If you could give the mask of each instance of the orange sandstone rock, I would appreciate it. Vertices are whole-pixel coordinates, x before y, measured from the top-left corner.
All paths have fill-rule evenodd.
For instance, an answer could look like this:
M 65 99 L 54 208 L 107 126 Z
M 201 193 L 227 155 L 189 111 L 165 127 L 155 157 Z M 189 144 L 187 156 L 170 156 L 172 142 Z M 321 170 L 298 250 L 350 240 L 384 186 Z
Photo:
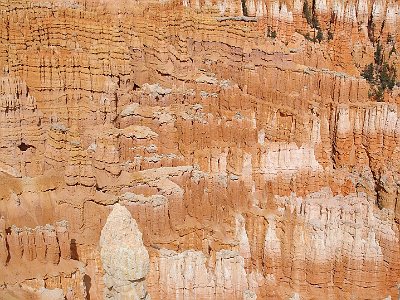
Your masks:
M 399 5 L 394 1 L 272 1 L 268 0 L 222 1 L 52 1 L 0 0 L 0 262 L 0 298 L 35 299 L 39 298 L 96 299 L 135 291 L 139 298 L 254 299 L 397 298 L 400 274 L 399 229 L 400 212 L 399 191 L 399 86 L 385 93 L 382 103 L 369 98 L 369 83 L 360 75 L 366 64 L 373 63 L 377 41 L 381 43 L 384 57 L 400 71 L 398 61 L 399 20 Z M 100 237 L 114 206 L 125 206 L 142 236 L 138 245 L 144 255 L 127 256 L 136 260 L 127 271 L 143 266 L 132 287 L 131 278 L 115 278 L 123 268 L 117 263 L 107 263 L 100 250 Z M 133 245 L 132 236 L 106 229 L 108 239 L 103 239 L 102 248 L 109 247 L 106 258 L 125 245 Z M 310 15 L 307 21 L 304 10 L 307 5 Z M 113 244 L 113 236 L 118 236 L 119 243 Z M 322 41 L 315 40 L 319 31 Z

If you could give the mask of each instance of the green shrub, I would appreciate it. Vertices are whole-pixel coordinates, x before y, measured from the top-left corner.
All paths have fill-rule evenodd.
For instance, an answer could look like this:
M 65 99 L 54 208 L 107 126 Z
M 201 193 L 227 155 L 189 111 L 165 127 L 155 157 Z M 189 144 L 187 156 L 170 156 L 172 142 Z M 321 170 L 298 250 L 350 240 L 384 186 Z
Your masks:
M 277 34 L 275 30 L 271 30 L 273 29 L 269 26 L 268 25 L 267 32 L 267 37 L 270 37 L 274 39 L 277 37 Z
M 394 52 L 394 54 L 398 54 L 397 53 L 394 43 L 389 53 L 389 58 Z
M 388 63 L 385 62 L 381 69 L 380 78 L 381 85 L 384 89 L 389 88 L 387 89 L 392 90 L 394 88 L 396 81 L 396 70 L 394 66 L 389 66 Z
M 323 39 L 323 35 L 322 30 L 318 29 L 317 35 L 316 38 L 319 42 L 320 44 Z
M 394 41 L 394 40 L 393 36 L 389 33 L 387 39 L 387 44 L 393 43 Z
M 376 101 L 381 102 L 383 101 L 384 92 L 385 90 L 380 87 L 378 87 L 378 88 L 373 95 L 374 95 L 374 96 L 376 100 Z
M 310 37 L 310 33 L 307 32 L 304 36 L 307 40 L 312 41 L 314 41 L 313 38 Z
M 309 25 L 314 29 L 320 29 L 320 25 L 318 20 L 315 14 L 313 6 L 311 9 L 310 7 L 307 0 L 305 0 L 303 4 L 303 16 L 306 20 Z
M 366 79 L 369 83 L 372 83 L 374 79 L 374 67 L 372 63 L 368 64 L 370 65 L 365 66 L 364 70 L 361 72 L 361 76 Z
M 379 40 L 377 43 L 376 49 L 374 53 L 374 60 L 376 65 L 382 65 L 383 59 L 382 45 L 381 44 Z
M 328 31 L 328 40 L 332 40 L 334 36 L 333 34 L 334 33 L 329 30 Z
M 319 29 L 320 27 L 319 22 L 317 18 L 314 13 L 312 14 L 311 27 L 315 29 Z
M 303 16 L 307 21 L 307 22 L 310 26 L 312 23 L 312 14 L 307 0 L 305 2 L 304 0 L 303 7 Z
M 307 0 L 305 0 L 303 4 L 303 13 L 302 11 L 303 16 L 306 20 L 309 26 L 314 29 L 314 38 L 311 38 L 309 33 L 305 34 L 304 36 L 307 40 L 312 41 L 315 43 L 316 41 L 321 42 L 323 39 L 323 33 L 320 27 L 320 25 L 316 15 L 315 14 L 314 7 L 310 7 L 310 6 Z M 317 34 L 315 37 L 315 30 L 317 30 Z

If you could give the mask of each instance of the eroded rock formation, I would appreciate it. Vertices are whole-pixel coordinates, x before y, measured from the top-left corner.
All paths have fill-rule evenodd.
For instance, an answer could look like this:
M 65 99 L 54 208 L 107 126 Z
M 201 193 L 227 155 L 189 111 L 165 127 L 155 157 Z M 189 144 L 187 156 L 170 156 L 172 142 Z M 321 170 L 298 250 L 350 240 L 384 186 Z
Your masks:
M 68 224 L 64 221 L 58 222 L 54 225 L 38 226 L 34 228 L 19 228 L 13 225 L 9 230 L 4 229 L 5 219 L 0 218 L 3 228 L 1 237 L 2 249 L 1 255 L 2 261 L 2 267 L 0 271 L 0 282 L 6 290 L 0 290 L 0 298 L 5 299 L 14 299 L 15 297 L 23 299 L 65 299 L 86 298 L 86 293 L 83 278 L 85 276 L 83 264 L 70 258 L 72 253 L 68 230 Z
M 400 274 L 399 190 L 400 174 L 400 84 L 396 82 L 376 99 L 371 93 L 373 82 L 365 80 L 364 67 L 381 59 L 399 73 L 400 4 L 390 0 L 337 0 L 305 1 L 246 0 L 200 1 L 0 0 L 0 299 L 36 299 L 40 298 L 93 299 L 114 298 L 167 299 L 397 299 Z
M 108 217 L 100 237 L 100 252 L 102 265 L 105 271 L 104 282 L 106 287 L 104 299 L 136 299 L 141 300 L 150 299 L 146 289 L 146 283 L 145 278 L 149 271 L 149 256 L 142 240 L 142 234 L 138 228 L 136 221 L 132 218 L 130 212 L 124 207 L 117 203 Z

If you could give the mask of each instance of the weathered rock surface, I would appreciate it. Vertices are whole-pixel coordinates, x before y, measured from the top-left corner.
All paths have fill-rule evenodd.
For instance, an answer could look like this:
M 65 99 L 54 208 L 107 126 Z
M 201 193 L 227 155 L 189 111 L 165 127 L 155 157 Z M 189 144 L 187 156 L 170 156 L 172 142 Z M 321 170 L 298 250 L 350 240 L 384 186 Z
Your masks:
M 131 216 L 130 212 L 124 207 L 117 203 L 108 217 L 100 237 L 100 252 L 102 264 L 105 272 L 104 279 L 106 288 L 104 298 L 107 299 L 135 299 L 139 300 L 150 299 L 146 289 L 146 285 L 145 278 L 149 271 L 149 257 L 148 252 L 143 243 L 142 239 L 142 235 L 135 220 Z
M 7 230 L 2 231 L 1 241 L 3 246 L 3 250 L 1 254 L 2 260 L 2 267 L 0 270 L 0 283 L 2 287 L 0 290 L 0 299 L 14 299 L 13 297 L 24 299 L 65 299 L 86 298 L 86 290 L 83 277 L 85 276 L 82 263 L 71 259 L 74 250 L 70 243 L 68 225 L 64 220 L 53 225 L 38 226 L 35 228 L 19 228 L 13 225 L 9 231 Z M 0 219 L 4 226 L 5 220 L 2 218 Z
M 397 299 L 400 280 L 400 196 L 400 90 L 398 84 L 378 102 L 369 97 L 370 84 L 360 75 L 365 65 L 374 62 L 374 54 L 379 40 L 385 60 L 399 69 L 400 7 L 398 2 L 387 0 L 339 0 L 303 1 L 248 0 L 200 1 L 0 0 L 0 299 L 37 299 L 41 296 L 70 299 L 137 298 L 170 299 Z M 319 31 L 323 34 L 320 42 L 315 39 Z

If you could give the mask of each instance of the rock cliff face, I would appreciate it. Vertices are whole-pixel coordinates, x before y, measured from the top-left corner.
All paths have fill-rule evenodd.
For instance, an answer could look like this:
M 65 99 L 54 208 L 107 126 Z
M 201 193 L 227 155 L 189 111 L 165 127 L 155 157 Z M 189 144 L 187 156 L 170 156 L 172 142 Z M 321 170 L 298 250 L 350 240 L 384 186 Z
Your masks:
M 398 299 L 400 283 L 400 112 L 400 83 L 381 70 L 396 70 L 399 75 L 400 3 L 389 0 L 284 0 L 164 1 L 88 0 L 54 1 L 0 0 L 0 299 L 247 299 Z M 369 63 L 382 72 L 367 82 L 365 70 Z M 382 82 L 386 84 L 378 97 L 371 92 Z

